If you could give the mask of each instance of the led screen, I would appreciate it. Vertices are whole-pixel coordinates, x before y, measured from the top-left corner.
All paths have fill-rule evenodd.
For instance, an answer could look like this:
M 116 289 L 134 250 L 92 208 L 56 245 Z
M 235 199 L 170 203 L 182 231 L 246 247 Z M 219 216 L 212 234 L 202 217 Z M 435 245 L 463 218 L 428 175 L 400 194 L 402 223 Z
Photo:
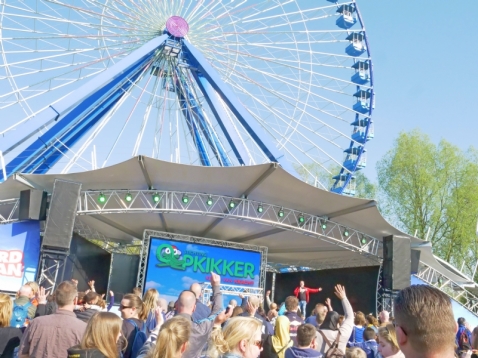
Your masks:
M 40 223 L 37 221 L 27 221 L 3 225 L 0 225 L 0 291 L 17 292 L 24 282 L 35 281 L 36 277 L 40 253 Z
M 257 252 L 219 247 L 186 242 L 168 240 L 160 238 L 151 238 L 146 277 L 146 281 L 144 289 L 155 288 L 159 291 L 161 296 L 168 301 L 175 301 L 182 290 L 189 289 L 191 284 L 195 282 L 201 283 L 209 281 L 209 275 L 211 271 L 221 275 L 221 283 L 247 287 L 259 287 L 260 277 L 261 253 Z M 224 295 L 224 306 L 231 298 L 238 299 L 238 297 Z

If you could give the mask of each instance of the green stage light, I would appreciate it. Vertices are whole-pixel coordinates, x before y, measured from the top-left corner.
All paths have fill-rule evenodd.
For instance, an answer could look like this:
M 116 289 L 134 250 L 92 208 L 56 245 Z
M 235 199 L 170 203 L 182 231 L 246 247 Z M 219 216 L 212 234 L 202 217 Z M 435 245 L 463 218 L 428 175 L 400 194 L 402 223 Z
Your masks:
M 98 195 L 98 202 L 102 204 L 106 202 L 106 198 L 104 194 L 103 193 L 100 193 L 99 197 Z
M 344 236 L 347 237 L 349 236 L 349 232 L 346 228 L 343 233 Z
M 229 203 L 229 208 L 231 208 L 231 209 L 235 207 L 235 203 L 231 198 L 231 201 Z
M 185 205 L 186 204 L 189 202 L 189 198 L 185 193 L 182 197 L 182 201 Z
M 361 241 L 362 246 L 363 245 L 367 244 L 367 238 L 364 236 L 362 236 Z
M 325 229 L 327 228 L 327 224 L 324 220 L 321 225 L 322 229 L 326 230 Z
M 132 200 L 132 195 L 128 192 L 125 197 L 125 199 L 127 202 L 131 202 Z
M 154 193 L 152 197 L 154 202 L 157 203 L 160 201 L 160 197 L 158 193 Z
M 301 224 L 305 222 L 305 219 L 303 215 L 301 213 L 298 218 L 299 223 Z
M 208 206 L 212 206 L 213 202 L 213 200 L 211 196 L 209 196 L 206 202 Z
M 282 208 L 278 211 L 278 215 L 280 218 L 284 217 L 284 212 Z
M 259 204 L 257 208 L 258 213 L 262 213 L 263 212 L 263 208 L 262 204 Z

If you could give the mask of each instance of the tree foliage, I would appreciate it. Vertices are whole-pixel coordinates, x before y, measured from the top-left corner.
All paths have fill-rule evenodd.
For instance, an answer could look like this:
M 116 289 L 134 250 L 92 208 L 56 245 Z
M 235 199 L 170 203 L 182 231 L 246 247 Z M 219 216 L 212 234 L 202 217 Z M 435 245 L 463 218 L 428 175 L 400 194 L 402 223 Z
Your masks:
M 388 219 L 407 233 L 432 242 L 435 254 L 459 268 L 464 264 L 468 272 L 472 272 L 476 261 L 477 247 L 476 229 L 478 214 L 478 153 L 473 147 L 465 152 L 443 139 L 435 145 L 428 136 L 418 130 L 407 133 L 400 133 L 393 146 L 377 164 L 377 173 L 382 212 Z
M 320 189 L 330 190 L 334 183 L 333 174 L 338 174 L 340 170 L 340 166 L 336 165 L 332 165 L 325 169 L 315 163 L 307 163 L 303 166 L 296 166 L 295 169 L 302 179 L 310 184 L 322 188 Z M 367 176 L 362 172 L 360 171 L 355 173 L 356 192 L 355 197 L 361 198 L 372 199 L 376 198 L 377 193 L 377 189 L 375 184 L 369 180 Z M 307 179 L 311 177 L 317 178 L 314 182 L 310 182 Z

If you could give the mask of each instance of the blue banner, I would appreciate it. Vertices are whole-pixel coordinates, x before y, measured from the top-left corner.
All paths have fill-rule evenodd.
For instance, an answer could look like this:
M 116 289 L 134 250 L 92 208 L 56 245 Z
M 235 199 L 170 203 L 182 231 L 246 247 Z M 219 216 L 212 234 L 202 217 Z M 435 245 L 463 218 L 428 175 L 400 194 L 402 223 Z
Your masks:
M 260 277 L 261 253 L 257 252 L 206 245 L 195 244 L 188 242 L 175 241 L 158 238 L 151 238 L 146 277 L 145 289 L 154 288 L 160 292 L 161 297 L 165 298 L 168 302 L 176 300 L 181 291 L 189 289 L 192 283 L 199 283 L 208 282 L 211 270 L 221 276 L 221 284 L 225 284 L 248 287 L 259 287 Z M 227 305 L 229 299 L 238 297 L 224 296 L 224 304 Z
M 37 221 L 25 221 L 4 225 L 0 225 L 0 291 L 17 292 L 24 282 L 35 281 L 39 261 L 40 251 L 40 223 Z

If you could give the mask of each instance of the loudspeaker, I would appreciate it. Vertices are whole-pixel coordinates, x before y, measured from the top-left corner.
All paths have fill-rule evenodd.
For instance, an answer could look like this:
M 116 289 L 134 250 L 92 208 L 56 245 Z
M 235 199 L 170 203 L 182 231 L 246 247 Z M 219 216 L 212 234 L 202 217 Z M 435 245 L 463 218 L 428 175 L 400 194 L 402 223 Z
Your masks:
M 383 288 L 391 290 L 401 290 L 411 285 L 411 277 L 410 273 L 411 263 L 411 244 L 409 238 L 397 237 L 393 236 L 383 237 Z
M 62 249 L 69 249 L 73 232 L 73 228 L 77 210 L 78 200 L 81 188 L 81 184 L 57 179 L 54 184 L 53 191 L 50 202 L 50 206 L 43 238 L 43 246 Z
M 31 189 L 29 190 L 24 190 L 20 192 L 19 215 L 19 220 L 45 220 L 46 218 L 47 192 L 40 190 Z
M 131 293 L 133 288 L 136 287 L 139 266 L 140 260 L 140 256 L 136 255 L 116 254 L 112 254 L 112 262 L 111 275 L 109 283 L 109 290 L 112 290 L 115 294 L 115 303 L 120 303 L 124 294 Z
M 420 257 L 421 251 L 419 250 L 412 249 L 411 252 L 411 274 L 417 274 L 419 270 Z

